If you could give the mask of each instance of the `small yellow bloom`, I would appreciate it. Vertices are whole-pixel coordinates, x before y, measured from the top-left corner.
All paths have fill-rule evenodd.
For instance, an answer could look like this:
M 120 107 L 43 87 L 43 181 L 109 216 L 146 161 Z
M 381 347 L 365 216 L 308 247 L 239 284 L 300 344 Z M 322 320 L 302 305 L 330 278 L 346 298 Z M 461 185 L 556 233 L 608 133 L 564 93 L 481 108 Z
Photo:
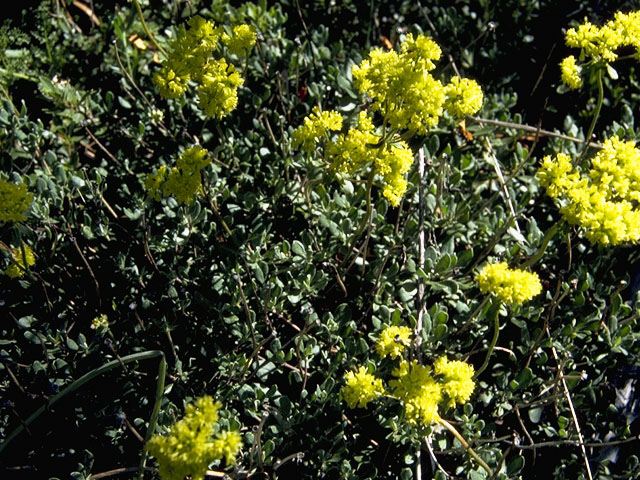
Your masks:
M 26 213 L 29 209 L 33 199 L 33 194 L 27 191 L 27 187 L 24 183 L 18 184 L 13 184 L 0 178 L 0 222 L 20 222 L 26 220 Z
M 505 262 L 487 264 L 476 277 L 480 290 L 484 293 L 492 293 L 505 303 L 512 305 L 520 304 L 538 295 L 543 289 L 537 274 L 518 269 L 509 269 Z
M 408 424 L 427 426 L 437 421 L 440 417 L 438 411 L 438 405 L 442 400 L 442 390 L 440 385 L 431 374 L 431 368 L 418 364 L 415 360 L 410 363 L 405 361 L 401 362 L 400 366 L 392 371 L 392 375 L 397 378 L 388 382 L 393 389 L 393 396 L 402 402 Z
M 405 326 L 391 326 L 384 329 L 381 334 L 376 346 L 377 353 L 382 357 L 389 356 L 394 359 L 402 355 L 406 347 L 410 345 L 410 339 L 412 332 L 410 328 Z
M 566 44 L 571 47 L 581 48 L 580 60 L 589 57 L 596 61 L 601 61 L 610 62 L 616 60 L 617 56 L 615 50 L 624 44 L 624 39 L 620 30 L 611 22 L 600 28 L 594 25 L 589 22 L 585 22 L 577 27 L 569 29 L 566 33 Z
M 640 150 L 631 142 L 625 142 L 614 136 L 604 141 L 602 148 L 591 161 L 591 167 L 583 174 L 573 168 L 570 157 L 564 154 L 558 154 L 554 159 L 550 156 L 545 157 L 537 174 L 541 184 L 546 190 L 548 195 L 560 201 L 560 211 L 566 222 L 583 227 L 586 237 L 592 242 L 607 245 L 616 245 L 640 240 L 640 209 L 636 206 L 640 200 Z
M 326 136 L 329 131 L 337 131 L 342 128 L 343 118 L 337 111 L 327 111 L 321 112 L 318 107 L 314 107 L 311 114 L 304 118 L 303 124 L 295 130 L 292 135 L 292 141 L 294 148 L 300 147 L 305 151 L 309 152 L 313 150 L 316 142 L 320 139 Z
M 483 93 L 479 85 L 473 80 L 465 78 L 460 78 L 456 76 L 452 78 L 450 84 L 445 86 L 445 90 L 446 98 L 444 106 L 451 116 L 459 118 L 476 113 L 482 107 L 483 99 Z
M 91 325 L 91 329 L 101 331 L 105 331 L 109 329 L 109 325 L 108 318 L 106 314 L 101 314 L 93 319 Z
M 246 54 L 256 42 L 256 35 L 255 30 L 251 26 L 244 24 L 233 27 L 233 36 L 223 35 L 222 40 L 228 47 L 230 53 L 240 55 Z
M 577 65 L 575 57 L 572 55 L 563 59 L 560 65 L 561 69 L 561 79 L 569 88 L 574 89 L 578 89 L 582 84 L 581 71 L 581 67 Z
M 161 68 L 153 77 L 161 95 L 167 98 L 179 98 L 185 93 L 191 80 L 198 85 L 198 103 L 207 116 L 219 119 L 223 118 L 236 108 L 238 101 L 238 89 L 245 81 L 232 65 L 220 56 L 219 40 L 227 44 L 231 53 L 245 54 L 255 42 L 255 32 L 247 25 L 235 26 L 233 36 L 225 35 L 221 28 L 199 16 L 194 16 L 188 21 L 189 28 L 180 27 L 177 36 L 171 41 L 168 57 Z
M 357 372 L 350 371 L 345 374 L 346 385 L 342 389 L 343 397 L 350 408 L 356 408 L 356 406 L 366 408 L 367 404 L 384 393 L 384 388 L 382 384 L 382 380 L 367 372 L 367 370 L 364 366 L 360 366 Z
M 474 374 L 474 370 L 473 366 L 465 362 L 459 361 L 450 361 L 444 356 L 440 356 L 434 363 L 434 371 L 436 375 L 442 375 L 444 382 L 442 389 L 449 399 L 448 406 L 453 407 L 457 404 L 464 404 L 470 399 L 475 387 L 475 383 L 473 379 Z
M 407 35 L 402 45 L 400 54 L 393 51 L 385 52 L 378 48 L 372 50 L 367 59 L 352 67 L 354 84 L 359 91 L 372 99 L 371 110 L 380 112 L 388 124 L 399 130 L 411 130 L 420 134 L 426 134 L 430 128 L 435 127 L 443 113 L 443 107 L 445 100 L 445 90 L 441 82 L 437 80 L 428 72 L 436 67 L 433 61 L 440 57 L 440 47 L 430 38 L 420 35 L 414 39 L 412 35 Z
M 147 450 L 158 460 L 160 477 L 164 480 L 183 480 L 187 475 L 193 480 L 203 480 L 210 462 L 224 458 L 229 463 L 234 462 L 241 445 L 241 438 L 238 432 L 221 431 L 214 439 L 213 433 L 218 417 L 219 403 L 214 403 L 211 397 L 205 396 L 197 399 L 186 407 L 185 416 L 174 424 L 167 435 L 163 436 L 157 435 L 153 436 L 146 445 Z
M 193 203 L 197 194 L 201 191 L 202 186 L 202 182 L 200 170 L 210 164 L 212 160 L 208 155 L 208 151 L 200 146 L 196 145 L 185 150 L 178 159 L 175 166 L 169 170 L 166 166 L 160 166 L 155 173 L 149 174 L 145 180 L 144 184 L 149 196 L 155 200 L 159 200 L 163 197 L 174 196 L 178 202 L 189 204 Z

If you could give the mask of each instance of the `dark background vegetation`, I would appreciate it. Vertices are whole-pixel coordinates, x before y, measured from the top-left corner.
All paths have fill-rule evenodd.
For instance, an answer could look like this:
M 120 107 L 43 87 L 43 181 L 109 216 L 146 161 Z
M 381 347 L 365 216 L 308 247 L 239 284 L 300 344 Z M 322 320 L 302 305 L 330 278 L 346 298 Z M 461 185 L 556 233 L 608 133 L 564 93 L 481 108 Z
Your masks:
M 227 411 L 222 422 L 240 422 L 246 444 L 235 477 L 247 472 L 254 478 L 414 478 L 415 436 L 394 427 L 400 408 L 389 402 L 367 410 L 348 410 L 338 395 L 345 370 L 377 359 L 371 346 L 379 329 L 394 322 L 415 325 L 417 282 L 428 281 L 423 350 L 428 360 L 444 353 L 480 365 L 491 334 L 486 308 L 466 325 L 482 298 L 472 278 L 488 257 L 517 261 L 535 252 L 547 228 L 559 218 L 556 208 L 538 189 L 534 176 L 537 158 L 555 151 L 577 152 L 573 143 L 470 122 L 471 142 L 452 127 L 415 142 L 427 151 L 427 267 L 417 265 L 417 172 L 411 171 L 411 190 L 399 209 L 392 209 L 374 189 L 374 226 L 367 247 L 367 263 L 335 275 L 364 210 L 364 180 L 354 178 L 346 186 L 334 180 L 324 166 L 290 149 L 289 135 L 316 103 L 348 113 L 365 102 L 351 87 L 349 69 L 373 47 L 396 43 L 405 32 L 431 34 L 445 52 L 437 73 L 448 79 L 456 69 L 479 82 L 487 95 L 482 117 L 529 124 L 581 137 L 588 122 L 594 91 L 567 93 L 559 84 L 558 62 L 570 52 L 563 42 L 564 29 L 587 18 L 600 25 L 617 11 L 639 8 L 638 2 L 514 1 L 268 2 L 153 1 L 143 8 L 150 27 L 162 43 L 170 31 L 195 12 L 226 26 L 247 21 L 259 30 L 259 45 L 249 57 L 238 109 L 218 124 L 203 117 L 189 94 L 184 100 L 166 101 L 157 95 L 150 77 L 159 68 L 150 49 L 137 48 L 134 37 L 147 38 L 130 2 L 91 1 L 99 26 L 69 0 L 33 0 L 5 5 L 0 39 L 0 167 L 3 177 L 22 176 L 37 197 L 27 222 L 2 228 L 0 239 L 7 244 L 30 243 L 38 258 L 32 274 L 16 280 L 0 275 L 0 440 L 7 437 L 26 417 L 73 380 L 111 360 L 143 350 L 163 350 L 169 363 L 168 387 L 159 420 L 163 429 L 180 416 L 185 402 L 207 392 L 222 401 Z M 567 377 L 586 442 L 623 441 L 620 445 L 587 449 L 594 475 L 601 479 L 638 478 L 638 397 L 617 405 L 616 399 L 640 369 L 634 276 L 639 263 L 636 246 L 607 249 L 591 245 L 574 229 L 566 229 L 553 240 L 544 259 L 534 267 L 544 281 L 545 295 L 516 311 L 502 311 L 499 346 L 469 405 L 446 414 L 503 479 L 586 479 L 581 452 L 559 377 Z M 77 478 L 138 464 L 144 434 L 154 399 L 156 364 L 150 361 L 104 374 L 45 413 L 0 454 L 1 478 Z M 206 193 L 192 206 L 146 200 L 142 184 L 146 175 L 197 140 L 215 154 L 215 164 L 205 173 Z M 599 127 L 635 139 L 633 115 L 639 108 L 635 63 L 616 64 L 621 79 L 607 82 L 608 94 Z M 448 434 L 436 431 L 430 435 L 438 462 L 456 478 L 486 478 Z M 485 161 L 489 144 L 509 182 L 524 242 L 504 226 L 511 220 L 492 167 Z M 90 329 L 93 317 L 108 314 L 111 334 Z M 428 454 L 423 451 L 423 478 L 435 476 Z M 164 112 L 164 122 L 153 121 L 152 106 Z

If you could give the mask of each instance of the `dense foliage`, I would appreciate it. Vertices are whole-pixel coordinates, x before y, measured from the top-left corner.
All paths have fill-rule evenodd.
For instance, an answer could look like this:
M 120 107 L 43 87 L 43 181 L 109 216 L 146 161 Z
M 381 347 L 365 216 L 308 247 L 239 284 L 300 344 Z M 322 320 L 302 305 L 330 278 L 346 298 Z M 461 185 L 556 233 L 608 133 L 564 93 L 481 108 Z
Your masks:
M 633 235 L 616 227 L 623 215 L 591 216 L 583 191 L 609 184 L 607 163 L 624 149 L 628 164 L 620 165 L 615 199 L 628 201 L 631 226 L 640 198 L 620 194 L 622 180 L 637 188 L 634 114 L 640 106 L 636 53 L 618 42 L 621 60 L 584 65 L 579 50 L 565 44 L 565 31 L 587 20 L 601 27 L 617 12 L 640 9 L 638 2 L 440 0 L 387 2 L 167 0 L 127 1 L 34 0 L 17 4 L 0 27 L 0 273 L 0 475 L 4 478 L 132 478 L 146 469 L 145 477 L 228 474 L 232 478 L 311 478 L 622 479 L 640 478 L 640 335 L 636 299 L 640 284 L 640 259 Z M 366 88 L 376 58 L 402 58 L 402 42 L 426 44 L 425 35 L 442 51 L 429 70 L 429 89 L 441 81 L 442 97 L 436 120 L 418 129 Z M 393 178 L 383 176 L 393 162 L 381 153 L 353 168 L 341 147 L 355 149 L 360 133 L 368 150 L 404 155 Z M 474 80 L 483 90 L 466 97 L 457 76 Z M 411 90 L 395 83 L 394 110 L 407 112 L 401 94 Z M 183 463 L 171 469 L 156 463 L 174 457 Z M 396 64 L 395 69 L 414 82 L 412 69 Z

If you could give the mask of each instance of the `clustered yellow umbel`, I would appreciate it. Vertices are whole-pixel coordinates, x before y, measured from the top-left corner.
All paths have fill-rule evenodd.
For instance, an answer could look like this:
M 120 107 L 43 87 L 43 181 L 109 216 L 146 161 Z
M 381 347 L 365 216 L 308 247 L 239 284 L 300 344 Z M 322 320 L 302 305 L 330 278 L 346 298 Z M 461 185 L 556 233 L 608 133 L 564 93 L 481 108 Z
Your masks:
M 202 186 L 201 169 L 209 165 L 212 161 L 207 150 L 200 146 L 196 145 L 185 150 L 179 157 L 174 167 L 168 168 L 164 165 L 158 168 L 155 172 L 148 175 L 145 181 L 145 188 L 149 196 L 156 200 L 173 195 L 178 202 L 189 204 L 193 203 L 197 195 L 201 190 Z
M 341 131 L 345 122 L 341 114 L 335 111 L 322 112 L 317 107 L 292 134 L 292 144 L 309 153 L 319 144 L 324 147 L 324 155 L 331 165 L 331 170 L 338 175 L 353 175 L 368 165 L 381 182 L 384 196 L 393 206 L 398 206 L 407 189 L 406 176 L 413 162 L 414 153 L 401 137 L 401 133 L 426 135 L 445 114 L 458 119 L 476 112 L 482 107 L 483 97 L 482 91 L 474 80 L 455 77 L 446 86 L 430 74 L 441 55 L 441 49 L 432 39 L 423 35 L 414 36 L 409 33 L 402 43 L 400 53 L 376 48 L 370 52 L 368 58 L 351 69 L 356 88 L 371 99 L 368 111 L 361 111 L 346 133 L 331 133 Z M 374 124 L 374 112 L 382 117 L 379 127 Z
M 183 480 L 188 476 L 193 480 L 202 480 L 205 476 L 209 464 L 216 460 L 220 460 L 224 458 L 227 464 L 233 463 L 242 445 L 240 432 L 223 430 L 214 435 L 215 429 L 221 404 L 215 401 L 209 396 L 202 396 L 186 406 L 185 416 L 174 424 L 166 435 L 154 435 L 147 444 L 146 449 L 158 460 L 160 477 L 164 480 Z
M 640 58 L 640 10 L 628 13 L 616 12 L 614 19 L 599 27 L 587 21 L 576 28 L 570 28 L 566 33 L 565 39 L 567 46 L 580 49 L 579 61 L 572 55 L 565 58 L 560 64 L 562 81 L 571 89 L 581 88 L 583 81 L 582 76 L 584 67 L 602 67 L 618 59 L 617 49 L 624 47 L 633 47 L 636 51 L 635 56 Z
M 462 361 L 450 360 L 445 356 L 438 357 L 432 366 L 421 365 L 416 360 L 408 361 L 401 357 L 405 349 L 410 344 L 411 328 L 403 326 L 391 326 L 382 331 L 375 348 L 380 356 L 401 360 L 392 372 L 393 379 L 388 382 L 390 390 L 386 390 L 381 379 L 368 372 L 366 367 L 360 366 L 356 372 L 350 371 L 345 374 L 345 384 L 342 390 L 343 397 L 350 408 L 360 407 L 366 408 L 368 403 L 384 395 L 396 399 L 402 404 L 405 418 L 408 424 L 420 427 L 425 427 L 440 420 L 439 408 L 443 406 L 450 407 L 465 403 L 470 399 L 475 387 L 473 366 Z
M 249 25 L 241 25 L 234 27 L 232 35 L 226 34 L 221 27 L 215 27 L 214 23 L 199 16 L 194 16 L 188 22 L 189 28 L 180 27 L 177 36 L 170 42 L 170 51 L 160 71 L 155 74 L 154 81 L 158 87 L 160 94 L 166 98 L 180 98 L 186 91 L 191 80 L 197 84 L 199 106 L 210 117 L 221 119 L 237 107 L 237 88 L 245 82 L 234 66 L 221 53 L 221 44 L 226 45 L 230 54 L 245 55 L 256 42 L 256 34 Z

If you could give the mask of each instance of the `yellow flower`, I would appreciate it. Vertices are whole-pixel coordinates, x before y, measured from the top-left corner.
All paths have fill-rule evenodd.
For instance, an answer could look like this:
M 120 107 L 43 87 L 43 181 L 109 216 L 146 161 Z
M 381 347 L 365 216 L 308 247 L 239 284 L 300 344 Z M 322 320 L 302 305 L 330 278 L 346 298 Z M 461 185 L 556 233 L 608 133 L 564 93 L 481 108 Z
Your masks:
M 162 184 L 166 181 L 167 171 L 167 167 L 163 165 L 158 168 L 156 172 L 148 174 L 145 180 L 144 185 L 145 189 L 150 197 L 157 201 L 159 201 L 162 197 Z
M 242 446 L 242 437 L 238 431 L 222 431 L 213 442 L 213 450 L 219 452 L 221 457 L 223 456 L 227 464 L 229 465 L 235 462 L 235 459 Z
M 438 44 L 430 38 L 423 35 L 418 35 L 415 40 L 410 32 L 405 38 L 401 45 L 401 55 L 407 62 L 411 62 L 418 68 L 428 71 L 434 70 L 436 66 L 432 61 L 440 59 L 442 51 Z
M 157 435 L 153 436 L 146 445 L 147 450 L 158 460 L 160 477 L 164 480 L 183 480 L 187 475 L 193 480 L 202 480 L 210 463 L 224 457 L 228 463 L 233 463 L 241 445 L 240 433 L 223 431 L 213 438 L 213 431 L 218 418 L 219 403 L 214 403 L 210 396 L 205 396 L 197 399 L 186 407 L 185 416 L 174 424 L 167 435 L 163 436 Z
M 303 124 L 295 130 L 292 135 L 292 143 L 294 148 L 300 147 L 305 151 L 310 152 L 314 147 L 316 142 L 326 136 L 329 131 L 337 131 L 342 128 L 343 118 L 337 111 L 327 111 L 321 112 L 318 107 L 314 107 L 311 114 L 304 118 Z
M 13 184 L 0 178 L 0 221 L 5 222 L 20 222 L 26 220 L 26 213 L 29 209 L 33 199 L 33 194 L 27 191 L 27 187 L 24 183 L 18 184 Z
M 91 325 L 91 329 L 95 330 L 104 331 L 108 330 L 109 329 L 109 325 L 108 318 L 106 314 L 101 314 L 93 319 Z
M 240 75 L 232 64 L 227 63 L 225 59 L 223 58 L 216 61 L 211 61 L 204 67 L 198 90 L 198 103 L 200 107 L 209 117 L 221 119 L 236 108 L 238 100 L 237 93 L 238 87 L 244 83 L 244 79 Z
M 256 35 L 255 30 L 251 26 L 244 24 L 234 27 L 232 36 L 223 35 L 222 40 L 228 47 L 230 53 L 238 55 L 246 54 L 256 42 Z
M 581 72 L 581 68 L 577 65 L 575 57 L 572 55 L 563 59 L 560 65 L 561 69 L 561 79 L 569 88 L 574 89 L 578 89 L 582 84 Z
M 402 355 L 406 346 L 410 346 L 411 328 L 404 326 L 391 326 L 384 329 L 381 334 L 376 346 L 377 353 L 382 357 L 389 356 L 394 359 Z
M 624 44 L 624 39 L 620 30 L 614 23 L 610 22 L 600 28 L 594 25 L 589 22 L 585 22 L 576 28 L 569 29 L 566 33 L 566 44 L 571 47 L 581 48 L 580 60 L 589 57 L 596 61 L 601 61 L 610 62 L 616 60 L 617 56 L 615 50 Z
M 611 62 L 617 59 L 616 49 L 626 46 L 633 46 L 636 50 L 636 56 L 640 56 L 640 11 L 626 13 L 616 12 L 614 19 L 601 27 L 596 26 L 588 22 L 583 23 L 576 28 L 569 29 L 566 34 L 566 45 L 581 49 L 580 60 L 590 57 L 594 62 Z
M 640 56 L 640 11 L 634 11 L 627 14 L 620 12 L 616 12 L 614 21 L 612 22 L 613 28 L 619 31 L 624 41 L 624 45 L 633 46 L 636 50 L 636 57 Z
M 196 196 L 201 190 L 202 186 L 202 182 L 200 170 L 210 164 L 212 160 L 208 155 L 208 151 L 200 146 L 195 145 L 185 150 L 176 162 L 176 166 L 169 170 L 164 166 L 159 167 L 156 172 L 148 175 L 145 181 L 144 185 L 150 197 L 156 200 L 173 195 L 178 202 L 189 204 L 193 203 Z
M 392 375 L 397 378 L 388 382 L 393 389 L 393 396 L 402 402 L 408 424 L 427 426 L 439 420 L 438 405 L 442 400 L 442 390 L 440 385 L 431 374 L 431 367 L 420 365 L 415 360 L 410 363 L 403 360 L 397 369 L 392 370 Z
M 378 48 L 371 51 L 368 58 L 352 68 L 354 83 L 361 93 L 367 94 L 372 99 L 371 110 L 380 112 L 386 121 L 393 127 L 400 130 L 407 129 L 423 134 L 436 125 L 443 112 L 443 106 L 445 99 L 445 91 L 442 83 L 431 76 L 428 72 L 434 68 L 433 60 L 437 60 L 440 55 L 440 48 L 430 38 L 420 35 L 414 40 L 412 35 L 408 35 L 402 45 L 400 55 L 393 51 L 385 52 Z
M 360 112 L 357 127 L 349 129 L 348 133 L 339 135 L 334 142 L 327 142 L 326 153 L 331 163 L 331 168 L 334 172 L 352 175 L 364 166 L 373 163 L 374 173 L 382 178 L 383 194 L 393 206 L 397 207 L 407 188 L 406 174 L 410 170 L 414 155 L 407 143 L 401 140 L 380 145 L 381 137 L 374 133 L 372 121 L 365 112 Z
M 473 379 L 474 374 L 474 370 L 473 366 L 461 361 L 450 361 L 444 356 L 440 356 L 434 363 L 434 374 L 443 376 L 444 383 L 442 389 L 449 399 L 448 406 L 453 407 L 457 404 L 464 404 L 470 399 L 475 387 L 475 383 Z
M 518 269 L 509 269 L 505 262 L 487 264 L 476 277 L 480 290 L 484 293 L 493 293 L 502 301 L 508 304 L 520 304 L 538 295 L 543 289 L 537 274 L 528 272 Z
M 10 251 L 12 259 L 12 263 L 5 269 L 5 274 L 12 278 L 18 278 L 23 276 L 28 267 L 35 265 L 35 257 L 31 248 L 25 244 L 20 247 L 12 248 Z
M 541 184 L 546 190 L 548 195 L 559 200 L 561 213 L 568 223 L 582 227 L 587 238 L 592 242 L 607 245 L 616 245 L 628 242 L 637 242 L 640 238 L 640 210 L 636 206 L 640 198 L 640 152 L 633 142 L 625 142 L 614 136 L 605 141 L 602 148 L 591 161 L 591 166 L 584 175 L 574 169 L 568 156 L 560 153 L 554 158 L 549 156 L 545 157 L 537 174 Z
M 446 98 L 444 106 L 451 116 L 461 118 L 467 115 L 471 115 L 477 112 L 482 107 L 483 99 L 483 93 L 479 85 L 474 80 L 456 77 L 452 78 L 450 84 L 445 86 L 445 90 Z
M 198 84 L 198 103 L 208 117 L 221 119 L 237 107 L 237 89 L 245 82 L 233 65 L 229 64 L 224 58 L 218 58 L 213 54 L 219 51 L 219 41 L 221 40 L 229 46 L 230 52 L 240 54 L 246 52 L 255 42 L 255 32 L 247 25 L 236 26 L 232 37 L 223 33 L 220 27 L 215 27 L 213 22 L 206 20 L 199 16 L 194 16 L 188 21 L 189 29 L 180 28 L 176 37 L 171 43 L 168 56 L 163 66 L 153 77 L 161 95 L 167 98 L 178 98 L 185 94 L 190 80 Z
M 557 198 L 564 193 L 575 184 L 579 177 L 577 173 L 573 173 L 573 167 L 570 157 L 565 154 L 561 153 L 556 155 L 555 159 L 548 155 L 544 157 L 541 166 L 538 171 L 537 175 L 541 185 L 545 188 L 548 195 L 553 198 Z
M 382 380 L 367 372 L 367 370 L 364 366 L 360 366 L 357 372 L 350 371 L 345 374 L 346 385 L 342 389 L 343 397 L 350 408 L 356 408 L 356 406 L 366 408 L 367 404 L 384 393 L 384 388 L 382 384 Z

